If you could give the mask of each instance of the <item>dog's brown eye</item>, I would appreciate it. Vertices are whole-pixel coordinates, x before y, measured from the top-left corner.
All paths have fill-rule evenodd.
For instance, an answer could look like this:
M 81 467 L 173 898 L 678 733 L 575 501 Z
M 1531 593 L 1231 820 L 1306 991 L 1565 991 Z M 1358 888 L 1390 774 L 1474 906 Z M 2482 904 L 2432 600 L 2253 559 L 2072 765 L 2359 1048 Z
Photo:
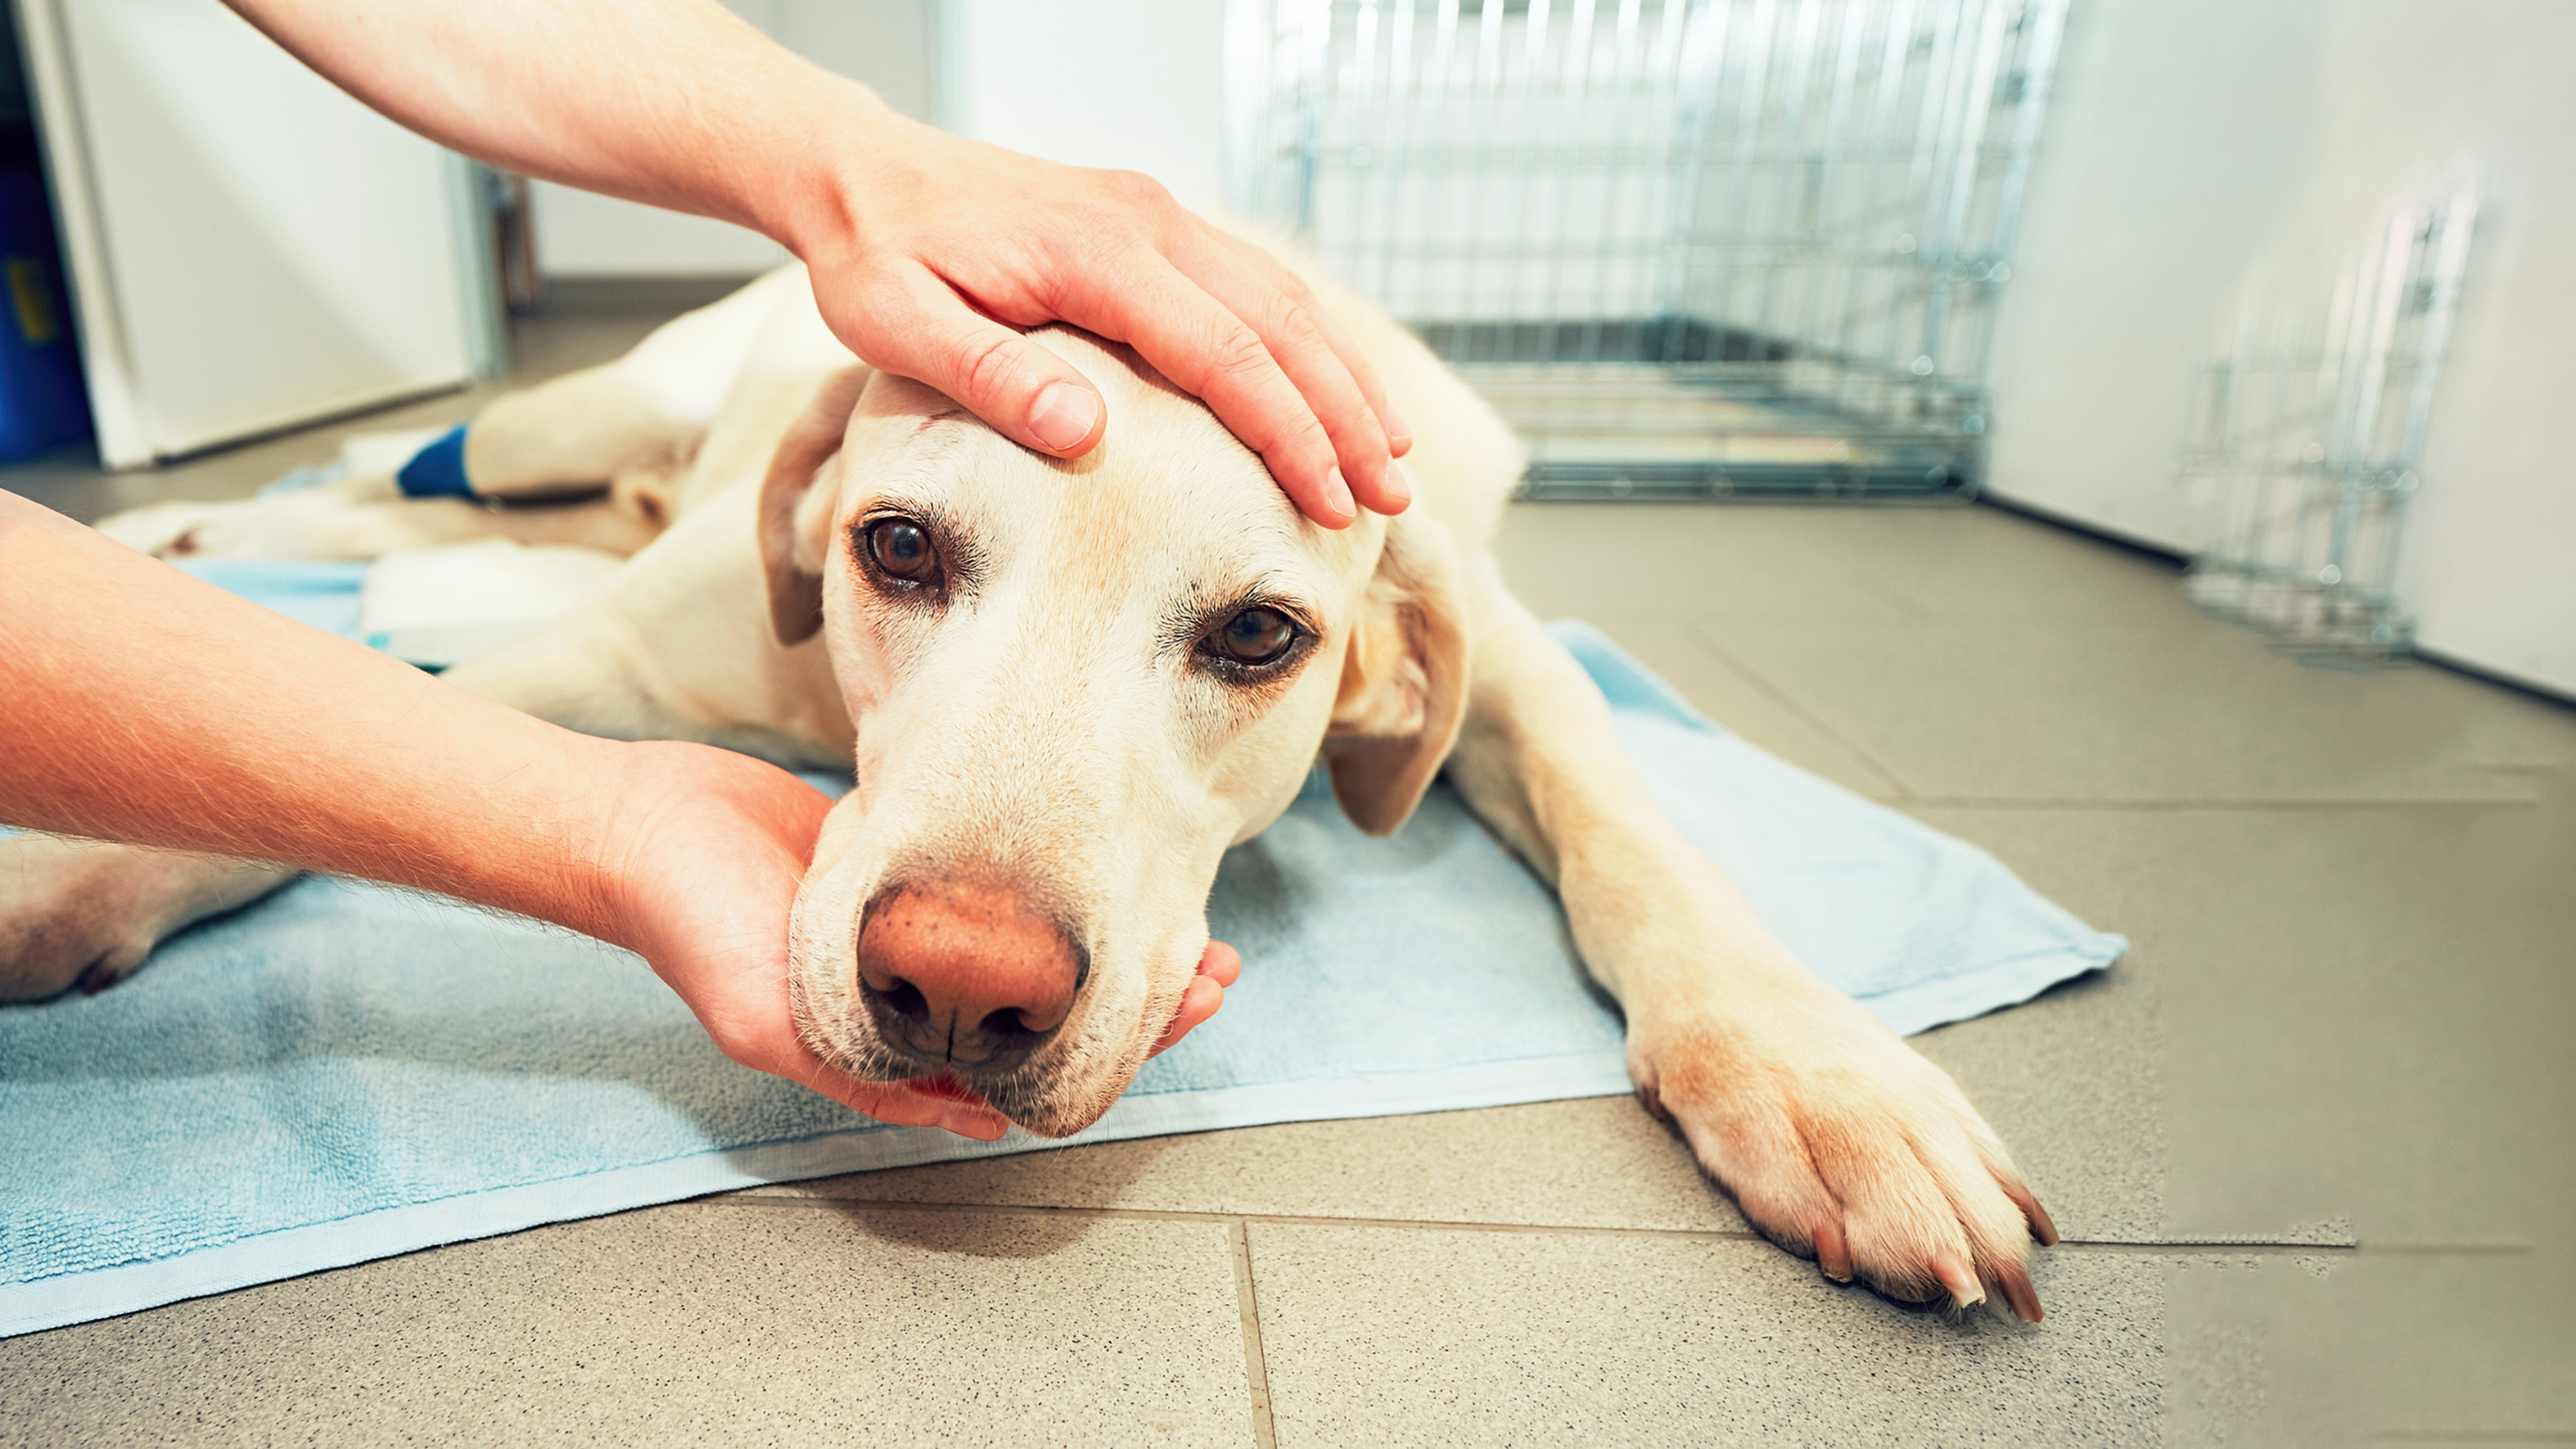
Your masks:
M 890 518 L 873 523 L 866 531 L 867 546 L 876 565 L 894 578 L 912 582 L 928 582 L 937 575 L 937 556 L 927 532 L 918 524 L 908 519 Z
M 1210 639 L 1213 651 L 1225 658 L 1244 665 L 1263 665 L 1273 662 L 1285 654 L 1296 639 L 1295 627 L 1285 615 L 1274 609 L 1256 606 L 1242 610 L 1225 623 Z

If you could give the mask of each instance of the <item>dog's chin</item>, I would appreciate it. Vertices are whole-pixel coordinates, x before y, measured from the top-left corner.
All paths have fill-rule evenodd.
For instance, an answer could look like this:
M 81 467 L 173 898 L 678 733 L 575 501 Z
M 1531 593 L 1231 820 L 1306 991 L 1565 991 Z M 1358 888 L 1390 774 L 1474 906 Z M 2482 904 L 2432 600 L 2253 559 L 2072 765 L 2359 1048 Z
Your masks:
M 1015 1092 L 1006 1089 L 986 1096 L 987 1104 L 1021 1128 L 1039 1137 L 1059 1139 L 1077 1134 L 1099 1120 L 1122 1092 L 1132 1073 L 1113 1084 L 1095 1088 L 1062 1085 L 1045 1092 Z
M 862 1028 L 845 1041 L 815 1030 L 800 1020 L 800 1033 L 826 1063 L 854 1078 L 900 1084 L 921 1094 L 987 1106 L 1032 1135 L 1050 1138 L 1070 1137 L 1096 1122 L 1117 1099 L 1136 1074 L 1133 1067 L 1120 1071 L 1087 1074 L 1099 1080 L 1069 1080 L 1046 1064 L 990 1075 L 958 1071 L 950 1067 L 925 1069 L 925 1064 L 896 1052 Z

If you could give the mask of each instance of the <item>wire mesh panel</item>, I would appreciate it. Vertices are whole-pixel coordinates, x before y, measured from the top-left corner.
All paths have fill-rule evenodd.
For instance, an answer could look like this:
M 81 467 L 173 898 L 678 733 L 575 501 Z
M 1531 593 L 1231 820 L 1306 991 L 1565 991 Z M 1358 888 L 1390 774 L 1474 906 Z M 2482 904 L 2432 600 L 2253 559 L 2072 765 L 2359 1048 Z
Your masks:
M 2475 182 L 2464 180 L 2428 200 L 2392 209 L 2320 305 L 2267 318 L 2249 307 L 2226 358 L 2210 367 L 2197 394 L 2184 463 L 2185 482 L 2212 545 L 2196 558 L 2186 587 L 2204 607 L 2267 630 L 2295 649 L 2327 653 L 2392 654 L 2408 647 L 2410 625 L 2395 592 L 2399 545 L 2468 259 L 2477 208 Z
M 1974 486 L 1989 335 L 2062 30 L 2065 0 L 1235 0 L 1229 31 L 1230 179 L 1238 208 L 1307 239 L 1325 268 L 1404 319 L 1494 401 L 1532 447 L 1528 492 L 1542 496 L 1952 493 Z

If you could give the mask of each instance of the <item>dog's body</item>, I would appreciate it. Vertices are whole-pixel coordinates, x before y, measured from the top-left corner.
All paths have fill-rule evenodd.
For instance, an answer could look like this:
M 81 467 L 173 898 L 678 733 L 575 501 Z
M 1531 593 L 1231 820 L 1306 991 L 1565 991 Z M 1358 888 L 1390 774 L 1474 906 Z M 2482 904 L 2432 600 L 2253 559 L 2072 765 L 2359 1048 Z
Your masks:
M 592 734 L 723 743 L 791 766 L 855 768 L 856 789 L 830 815 L 794 914 L 792 985 L 800 1030 L 836 1066 L 883 1081 L 949 1072 L 1030 1130 L 1059 1136 L 1087 1125 L 1122 1091 L 1173 1014 L 1207 938 L 1204 907 L 1221 853 L 1284 811 L 1320 749 L 1343 806 L 1366 831 L 1394 830 L 1443 766 L 1472 807 L 1558 891 L 1587 966 L 1625 1009 L 1637 1088 L 1773 1239 L 1908 1300 L 1978 1301 L 1989 1284 L 2035 1319 L 2024 1262 L 2039 1215 L 1998 1141 L 1946 1076 L 1789 956 L 1716 867 L 1681 841 L 1623 757 L 1599 692 L 1507 593 L 1486 550 L 1520 459 L 1503 425 L 1401 329 L 1350 298 L 1325 299 L 1416 427 L 1413 509 L 1334 533 L 1300 520 L 1247 449 L 1124 350 L 1063 330 L 1034 335 L 1098 384 L 1111 406 L 1107 442 L 1074 464 L 1023 452 L 920 384 L 868 371 L 825 331 L 792 267 L 659 331 L 624 359 L 500 401 L 469 432 L 467 467 L 479 491 L 507 498 L 608 484 L 603 500 L 539 510 L 400 500 L 383 479 L 284 500 L 143 510 L 102 527 L 152 550 L 351 556 L 493 534 L 634 552 L 610 592 L 551 626 L 449 672 L 453 683 Z M 228 861 L 25 837 L 0 843 L 0 994 L 25 996 L 116 979 L 173 929 L 273 889 L 285 872 Z

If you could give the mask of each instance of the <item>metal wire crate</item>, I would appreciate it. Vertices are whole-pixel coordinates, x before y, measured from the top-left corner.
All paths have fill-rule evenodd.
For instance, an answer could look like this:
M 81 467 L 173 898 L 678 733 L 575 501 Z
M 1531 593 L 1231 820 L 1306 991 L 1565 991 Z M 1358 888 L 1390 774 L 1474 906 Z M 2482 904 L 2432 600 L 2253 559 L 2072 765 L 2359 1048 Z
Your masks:
M 1233 0 L 1229 24 L 1229 180 L 1238 209 L 1308 239 L 1325 268 L 1407 321 L 1492 400 L 1531 446 L 1531 496 L 1964 495 L 1979 477 L 1990 325 L 2053 72 L 2067 0 Z
M 2269 632 L 2293 652 L 2349 656 L 2391 655 L 2408 648 L 2412 626 L 2396 593 L 2400 541 L 2468 259 L 2478 204 L 2475 182 L 2464 179 L 2426 200 L 2392 209 L 2320 308 L 2263 318 L 2260 307 L 2247 308 L 2228 355 L 2208 369 L 2196 396 L 2183 463 L 2184 483 L 2212 544 L 2195 558 L 2185 587 L 2204 608 Z

